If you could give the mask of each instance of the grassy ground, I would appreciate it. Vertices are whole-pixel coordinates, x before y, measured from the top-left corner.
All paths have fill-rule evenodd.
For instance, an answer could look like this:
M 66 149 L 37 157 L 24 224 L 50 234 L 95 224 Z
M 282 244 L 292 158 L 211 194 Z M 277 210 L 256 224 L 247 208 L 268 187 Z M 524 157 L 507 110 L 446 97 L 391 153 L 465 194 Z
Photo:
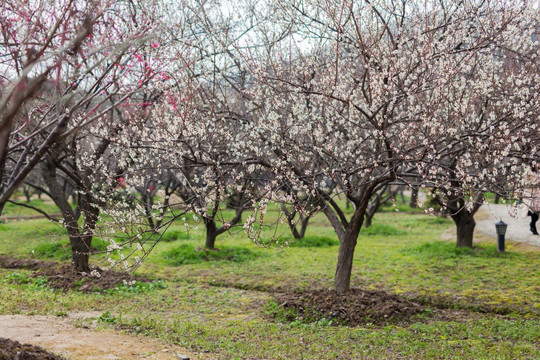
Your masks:
M 286 247 L 261 248 L 246 239 L 242 231 L 217 238 L 218 252 L 199 251 L 204 242 L 202 228 L 187 233 L 181 224 L 174 225 L 137 273 L 164 280 L 166 286 L 122 286 L 106 293 L 83 294 L 76 292 L 65 293 L 49 290 L 45 279 L 28 279 L 28 271 L 0 269 L 0 313 L 51 314 L 62 316 L 69 312 L 96 310 L 102 313 L 99 324 L 159 338 L 185 346 L 199 352 L 208 352 L 218 359 L 388 359 L 404 358 L 485 359 L 540 359 L 540 275 L 538 269 L 540 253 L 537 249 L 509 245 L 507 253 L 497 254 L 494 240 L 482 241 L 473 250 L 455 248 L 453 241 L 443 240 L 454 230 L 451 221 L 421 214 L 400 205 L 400 212 L 393 212 L 389 207 L 377 215 L 371 228 L 362 230 L 355 254 L 352 285 L 369 289 L 380 289 L 423 301 L 429 309 L 406 324 L 379 326 L 369 324 L 359 327 L 334 326 L 327 319 L 308 324 L 300 319 L 291 323 L 280 322 L 271 317 L 272 303 L 268 302 L 273 292 L 331 287 L 338 247 L 333 230 L 321 215 L 313 219 L 305 239 Z M 43 258 L 68 259 L 67 239 L 63 230 L 43 219 L 0 224 L 0 254 Z M 447 317 L 430 318 L 428 313 L 445 308 Z M 106 261 L 97 255 L 93 260 L 97 265 Z M 266 229 L 262 236 L 269 238 L 274 233 Z M 277 234 L 286 233 L 286 228 L 281 228 Z

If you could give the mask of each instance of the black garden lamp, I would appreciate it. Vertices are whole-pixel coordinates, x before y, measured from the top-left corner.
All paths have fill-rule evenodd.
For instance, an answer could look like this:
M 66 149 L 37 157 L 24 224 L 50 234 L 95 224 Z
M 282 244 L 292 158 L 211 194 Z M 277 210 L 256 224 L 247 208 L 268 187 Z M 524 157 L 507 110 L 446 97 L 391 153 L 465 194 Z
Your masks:
M 496 232 L 498 236 L 497 245 L 497 251 L 500 252 L 504 252 L 505 250 L 505 236 L 507 228 L 508 225 L 501 220 L 499 222 L 495 223 L 496 228 Z

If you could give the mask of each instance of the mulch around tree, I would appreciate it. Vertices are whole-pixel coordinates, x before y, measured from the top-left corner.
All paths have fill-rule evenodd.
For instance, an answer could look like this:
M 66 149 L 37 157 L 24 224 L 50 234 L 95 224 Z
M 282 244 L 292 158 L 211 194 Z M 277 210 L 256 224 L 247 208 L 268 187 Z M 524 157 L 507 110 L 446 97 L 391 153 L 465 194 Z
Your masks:
M 354 326 L 371 323 L 376 324 L 407 322 L 412 316 L 422 313 L 425 308 L 420 303 L 412 301 L 400 296 L 382 291 L 373 291 L 354 288 L 348 294 L 338 295 L 332 290 L 315 290 L 300 292 L 274 294 L 275 298 L 284 310 L 293 310 L 286 320 L 316 321 L 321 319 L 334 320 L 338 323 Z
M 49 352 L 42 348 L 41 347 L 28 344 L 22 344 L 16 341 L 4 338 L 0 338 L 0 360 L 66 360 L 62 357 Z
M 21 259 L 3 256 L 0 256 L 0 268 L 9 269 L 23 269 L 34 270 L 50 268 L 56 267 L 58 264 L 54 262 L 49 261 L 45 261 L 34 259 Z
M 64 291 L 75 290 L 86 293 L 115 288 L 117 285 L 128 284 L 133 281 L 148 282 L 152 281 L 145 277 L 124 272 L 120 272 L 111 270 L 104 270 L 97 267 L 92 268 L 92 273 L 99 275 L 90 276 L 89 274 L 82 274 L 76 271 L 72 265 L 67 264 L 54 268 L 43 269 L 33 274 L 36 276 L 44 276 L 48 278 L 48 285 L 54 289 L 60 289 Z
M 26 269 L 36 271 L 29 276 L 32 277 L 44 276 L 48 279 L 47 285 L 54 289 L 60 289 L 64 291 L 75 290 L 86 293 L 114 288 L 118 285 L 135 281 L 146 282 L 152 281 L 145 277 L 124 272 L 109 270 L 104 270 L 97 267 L 92 267 L 92 276 L 89 274 L 83 274 L 76 271 L 71 264 L 60 265 L 59 263 L 34 259 L 18 259 L 4 256 L 0 256 L 0 268 L 9 269 Z

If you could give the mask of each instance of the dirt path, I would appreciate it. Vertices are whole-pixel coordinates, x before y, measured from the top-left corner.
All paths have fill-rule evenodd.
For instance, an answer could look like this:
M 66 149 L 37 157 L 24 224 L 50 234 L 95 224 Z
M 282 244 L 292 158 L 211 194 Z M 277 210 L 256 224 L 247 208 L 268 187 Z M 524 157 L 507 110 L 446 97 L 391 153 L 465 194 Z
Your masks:
M 146 359 L 173 360 L 183 359 L 178 355 L 183 355 L 192 359 L 204 359 L 198 355 L 197 356 L 183 348 L 176 346 L 163 344 L 155 340 L 139 336 L 116 334 L 111 331 L 100 331 L 76 327 L 75 323 L 78 319 L 96 317 L 102 314 L 94 313 L 78 313 L 66 317 L 42 316 L 7 315 L 0 316 L 0 336 L 24 343 L 41 346 L 47 350 L 74 360 L 107 360 L 120 359 L 125 360 Z

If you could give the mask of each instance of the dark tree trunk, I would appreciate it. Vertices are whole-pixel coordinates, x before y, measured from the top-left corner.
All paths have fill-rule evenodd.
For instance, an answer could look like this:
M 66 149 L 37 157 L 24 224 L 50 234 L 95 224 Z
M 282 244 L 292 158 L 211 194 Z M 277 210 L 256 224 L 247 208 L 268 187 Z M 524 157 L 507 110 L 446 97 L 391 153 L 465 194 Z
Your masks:
M 367 209 L 366 210 L 364 224 L 365 227 L 368 228 L 371 226 L 373 217 L 380 206 L 380 201 L 379 194 L 375 194 L 373 199 L 370 202 Z
M 411 195 L 410 202 L 409 204 L 410 208 L 417 208 L 418 204 L 418 196 L 419 188 L 417 187 L 412 187 L 411 190 Z
M 452 216 L 457 228 L 457 247 L 466 247 L 473 248 L 473 243 L 474 231 L 476 223 L 474 219 L 474 214 L 469 212 L 465 210 L 461 210 L 460 212 Z
M 85 217 L 81 235 L 76 246 L 77 246 L 77 250 L 72 249 L 73 257 L 73 264 L 77 271 L 82 272 L 89 272 L 89 256 L 91 253 L 91 245 L 98 219 L 100 210 L 95 204 L 93 197 L 87 193 L 82 199 L 80 206 Z
M 340 295 L 350 291 L 350 285 L 355 246 L 356 246 L 359 231 L 354 231 L 350 227 L 345 233 L 342 239 L 340 239 L 340 244 L 335 275 L 334 286 L 336 293 Z
M 89 260 L 91 241 L 92 237 L 82 236 L 77 220 L 72 217 L 71 214 L 63 214 L 64 220 L 64 225 L 68 233 L 71 248 L 72 258 L 72 264 L 77 272 L 89 272 Z
M 356 209 L 350 221 L 343 227 L 337 227 L 339 220 L 329 212 L 325 212 L 325 213 L 334 227 L 339 238 L 340 244 L 334 281 L 334 289 L 339 296 L 350 291 L 350 286 L 355 246 L 356 246 L 359 233 L 364 221 L 365 211 L 369 197 L 363 199 L 363 201 Z
M 396 191 L 392 191 L 391 186 L 385 186 L 373 194 L 368 203 L 367 207 L 365 211 L 365 219 L 363 224 L 367 229 L 371 226 L 374 216 L 381 206 L 396 196 Z
M 90 273 L 89 262 L 89 257 L 91 250 L 91 246 L 92 236 L 90 235 L 88 236 L 79 236 L 75 238 L 70 236 L 70 242 L 72 250 L 72 262 L 74 267 L 77 272 L 83 272 Z
M 296 211 L 288 212 L 285 206 L 282 204 L 282 210 L 287 218 L 288 224 L 292 234 L 295 239 L 302 239 L 305 235 L 309 221 L 310 215 L 305 216 L 299 213 L 298 222 L 295 223 Z M 298 225 L 300 225 L 300 230 L 298 230 Z
M 494 201 L 495 204 L 499 204 L 500 200 L 500 196 L 499 194 L 495 194 Z
M 153 202 L 153 195 L 149 193 L 145 188 L 143 191 L 142 189 L 142 200 L 144 204 L 145 212 L 147 220 L 151 229 L 155 231 L 157 231 L 159 226 L 158 226 L 154 220 L 154 217 L 152 212 L 154 203 Z
M 371 226 L 373 218 L 376 213 L 381 205 L 381 198 L 382 194 L 375 194 L 369 203 L 365 213 L 365 218 L 363 226 L 367 228 Z M 386 202 L 389 198 L 388 196 L 388 199 L 383 200 L 383 202 Z
M 215 249 L 215 241 L 218 234 L 217 233 L 217 229 L 215 221 L 212 219 L 205 219 L 206 234 L 206 238 L 205 247 L 208 249 Z
M 369 228 L 371 226 L 373 217 L 374 214 L 370 215 L 366 213 L 366 218 L 364 224 L 364 226 L 365 228 Z
M 26 199 L 26 202 L 30 202 L 31 200 L 31 195 L 32 195 L 30 191 L 25 184 L 24 186 L 23 184 L 23 193 Z
M 91 250 L 91 243 L 100 210 L 94 205 L 90 194 L 83 197 L 76 208 L 81 211 L 74 212 L 68 201 L 69 195 L 64 190 L 57 180 L 56 169 L 54 162 L 54 158 L 47 158 L 42 167 L 42 176 L 49 189 L 50 196 L 61 211 L 64 220 L 64 224 L 69 236 L 72 254 L 72 262 L 74 267 L 77 272 L 89 272 L 89 257 Z M 77 220 L 82 210 L 85 216 L 84 224 L 82 230 Z
M 302 239 L 305 235 L 307 227 L 309 222 L 310 216 L 304 216 L 300 214 L 299 220 L 300 222 L 300 231 L 298 231 L 298 229 L 296 225 L 292 228 L 292 232 L 295 239 Z

